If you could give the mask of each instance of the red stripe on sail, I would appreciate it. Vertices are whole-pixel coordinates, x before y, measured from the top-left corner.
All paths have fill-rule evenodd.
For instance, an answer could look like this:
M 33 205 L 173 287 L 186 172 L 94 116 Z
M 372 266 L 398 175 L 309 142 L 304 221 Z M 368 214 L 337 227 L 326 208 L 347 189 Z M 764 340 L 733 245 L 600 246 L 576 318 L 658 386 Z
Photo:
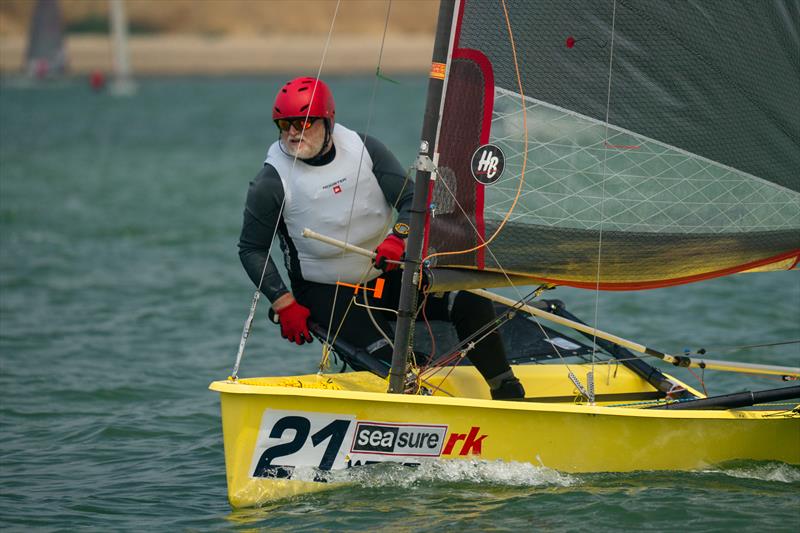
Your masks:
M 454 52 L 457 48 L 460 40 L 460 36 L 465 8 L 466 0 L 463 0 L 459 3 L 458 8 L 457 19 L 455 33 L 453 39 L 453 46 Z M 430 228 L 430 208 L 428 205 L 425 221 L 423 236 L 422 256 L 425 257 L 428 253 Z M 433 192 L 435 183 L 432 180 L 429 185 L 428 194 L 428 202 L 430 202 L 433 196 Z M 437 144 L 434 151 L 439 152 L 439 147 Z M 452 57 L 451 56 L 448 66 L 452 63 Z M 450 74 L 446 70 L 445 75 Z
M 480 146 L 489 142 L 494 100 L 494 77 L 492 65 L 488 57 L 479 50 L 458 48 L 453 51 L 453 59 L 466 59 L 478 66 L 483 76 L 484 85 L 483 98 L 483 113 L 481 121 Z M 475 213 L 476 227 L 478 234 L 478 245 L 482 245 L 486 238 L 485 231 L 484 206 L 484 185 L 476 183 L 475 196 Z M 476 265 L 479 270 L 485 269 L 485 247 L 481 247 L 476 252 Z

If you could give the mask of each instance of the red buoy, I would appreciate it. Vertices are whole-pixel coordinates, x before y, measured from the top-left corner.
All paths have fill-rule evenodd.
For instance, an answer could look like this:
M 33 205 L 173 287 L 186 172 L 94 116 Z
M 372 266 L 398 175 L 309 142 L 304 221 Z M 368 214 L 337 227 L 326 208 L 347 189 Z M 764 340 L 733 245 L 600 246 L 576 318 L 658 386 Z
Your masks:
M 106 82 L 105 74 L 101 71 L 93 71 L 90 76 L 89 82 L 92 89 L 98 91 L 104 89 Z

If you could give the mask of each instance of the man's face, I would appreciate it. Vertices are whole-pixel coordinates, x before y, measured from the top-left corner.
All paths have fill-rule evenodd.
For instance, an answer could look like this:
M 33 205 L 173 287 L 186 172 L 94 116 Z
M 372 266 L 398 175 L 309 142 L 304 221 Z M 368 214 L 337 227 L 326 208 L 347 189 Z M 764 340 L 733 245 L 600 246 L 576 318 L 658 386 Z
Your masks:
M 288 131 L 281 129 L 280 139 L 286 152 L 291 156 L 301 159 L 308 159 L 313 157 L 320 153 L 325 137 L 325 126 L 323 118 L 311 119 L 313 122 L 307 129 L 297 128 L 295 123 L 302 123 L 303 121 L 292 120 Z

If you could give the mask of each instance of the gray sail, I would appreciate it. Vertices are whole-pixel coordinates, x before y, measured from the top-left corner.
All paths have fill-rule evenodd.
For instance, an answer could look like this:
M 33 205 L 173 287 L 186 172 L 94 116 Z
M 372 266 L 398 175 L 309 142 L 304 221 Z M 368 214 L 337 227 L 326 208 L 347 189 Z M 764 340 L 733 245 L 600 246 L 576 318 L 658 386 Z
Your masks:
M 467 0 L 461 4 L 449 71 L 438 148 L 439 173 L 432 192 L 424 257 L 429 267 L 466 269 L 477 273 L 463 286 L 480 286 L 483 272 L 502 272 L 530 279 L 587 288 L 638 289 L 685 283 L 752 269 L 793 268 L 800 254 L 800 4 L 796 1 L 753 2 L 626 0 L 555 2 Z M 489 143 L 501 159 L 502 174 L 489 184 L 479 182 L 481 147 Z
M 58 0 L 37 0 L 30 26 L 25 68 L 28 76 L 38 79 L 57 77 L 66 73 L 67 65 L 64 43 L 64 29 Z

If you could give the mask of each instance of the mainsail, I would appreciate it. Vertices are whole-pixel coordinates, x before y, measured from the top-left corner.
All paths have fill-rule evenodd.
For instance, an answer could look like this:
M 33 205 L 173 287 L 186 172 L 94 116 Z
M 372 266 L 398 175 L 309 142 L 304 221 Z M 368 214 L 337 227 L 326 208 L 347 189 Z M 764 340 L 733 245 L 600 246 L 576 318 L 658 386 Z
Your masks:
M 627 0 L 556 2 L 465 0 L 456 5 L 437 147 L 436 173 L 430 191 L 423 258 L 431 269 L 456 268 L 474 272 L 459 281 L 462 286 L 487 286 L 484 276 L 499 272 L 552 283 L 595 289 L 640 289 L 679 284 L 753 269 L 794 268 L 800 256 L 800 105 L 800 3 L 778 0 L 771 2 L 663 2 L 659 0 Z M 499 179 L 488 185 L 480 184 L 481 158 L 497 157 Z
M 64 46 L 64 29 L 58 0 L 37 0 L 30 26 L 28 45 L 26 53 L 26 68 L 28 76 L 38 79 L 60 76 L 66 72 L 66 56 Z

